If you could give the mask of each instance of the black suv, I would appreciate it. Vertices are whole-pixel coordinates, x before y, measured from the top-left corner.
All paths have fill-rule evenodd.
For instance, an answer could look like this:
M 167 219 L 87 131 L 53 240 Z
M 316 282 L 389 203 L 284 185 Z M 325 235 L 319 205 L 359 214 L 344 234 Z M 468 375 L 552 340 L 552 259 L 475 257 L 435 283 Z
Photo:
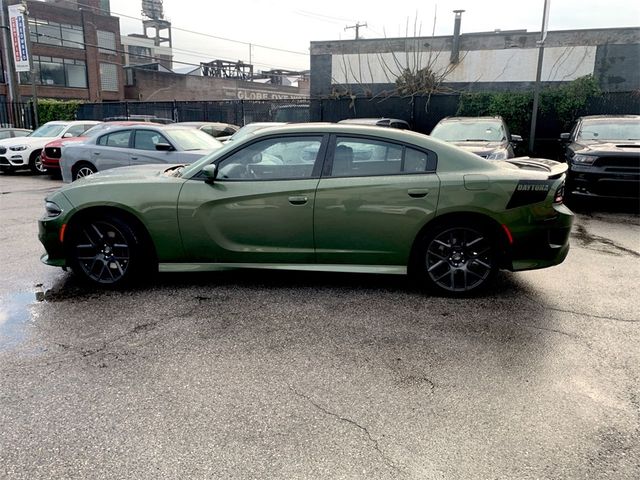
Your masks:
M 520 135 L 510 134 L 507 125 L 500 116 L 493 117 L 447 117 L 441 120 L 433 129 L 430 136 L 453 144 L 489 160 L 502 160 L 514 157 L 514 143 L 523 141 Z
M 565 159 L 569 166 L 567 182 L 567 190 L 569 194 L 584 196 L 599 196 L 615 198 L 640 198 L 640 115 L 601 115 L 599 116 L 587 116 L 579 118 L 570 133 L 562 133 L 560 139 L 565 145 Z

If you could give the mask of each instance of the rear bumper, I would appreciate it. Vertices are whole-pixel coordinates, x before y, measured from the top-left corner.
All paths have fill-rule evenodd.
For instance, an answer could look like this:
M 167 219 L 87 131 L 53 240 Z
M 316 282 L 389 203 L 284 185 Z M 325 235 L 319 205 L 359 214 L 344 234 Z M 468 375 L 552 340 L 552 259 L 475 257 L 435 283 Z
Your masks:
M 542 221 L 527 233 L 515 236 L 511 249 L 511 266 L 510 270 L 515 271 L 538 269 L 557 265 L 563 262 L 569 251 L 569 241 L 574 215 L 565 205 L 554 205 L 555 216 Z

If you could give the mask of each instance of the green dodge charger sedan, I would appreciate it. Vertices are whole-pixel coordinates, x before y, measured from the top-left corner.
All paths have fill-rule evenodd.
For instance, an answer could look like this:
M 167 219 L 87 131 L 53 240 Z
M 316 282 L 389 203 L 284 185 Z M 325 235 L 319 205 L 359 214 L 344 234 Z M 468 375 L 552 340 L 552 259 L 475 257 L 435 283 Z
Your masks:
M 149 271 L 174 272 L 210 271 L 239 268 L 407 274 L 438 294 L 468 294 L 488 286 L 499 268 L 516 271 L 548 267 L 561 263 L 567 255 L 573 214 L 562 202 L 566 164 L 547 160 L 523 158 L 489 162 L 460 148 L 421 134 L 378 127 L 320 124 L 301 124 L 260 130 L 239 142 L 233 142 L 190 165 L 152 165 L 111 169 L 73 182 L 46 198 L 46 215 L 39 221 L 39 237 L 46 250 L 43 260 L 48 265 L 69 268 L 89 282 L 111 286 L 125 284 Z

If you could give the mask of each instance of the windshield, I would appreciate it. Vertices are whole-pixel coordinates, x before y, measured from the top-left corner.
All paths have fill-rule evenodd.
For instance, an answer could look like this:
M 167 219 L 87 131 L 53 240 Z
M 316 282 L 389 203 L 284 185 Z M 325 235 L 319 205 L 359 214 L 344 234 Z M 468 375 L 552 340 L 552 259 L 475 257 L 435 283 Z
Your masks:
M 197 150 L 208 150 L 217 149 L 222 147 L 222 143 L 202 131 L 195 129 L 185 129 L 176 129 L 166 130 L 166 134 L 173 140 L 180 150 L 186 151 Z
M 577 138 L 583 140 L 640 140 L 640 121 L 635 120 L 633 121 L 617 121 L 595 122 L 583 122 L 582 126 Z
M 82 135 L 88 137 L 100 132 L 106 129 L 110 128 L 115 125 L 110 125 L 107 123 L 101 123 L 96 125 L 85 131 Z
M 504 141 L 506 136 L 501 123 L 494 121 L 460 122 L 455 121 L 439 123 L 431 132 L 431 136 L 444 141 L 486 141 L 495 142 Z
M 66 127 L 66 125 L 56 124 L 45 124 L 31 133 L 31 134 L 27 136 L 34 137 L 55 137 L 60 136 L 63 131 Z

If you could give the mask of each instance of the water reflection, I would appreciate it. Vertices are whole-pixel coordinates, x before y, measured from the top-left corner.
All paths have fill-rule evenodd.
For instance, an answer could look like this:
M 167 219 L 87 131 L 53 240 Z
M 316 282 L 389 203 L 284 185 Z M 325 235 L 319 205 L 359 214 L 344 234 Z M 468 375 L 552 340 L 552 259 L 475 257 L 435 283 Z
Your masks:
M 21 292 L 9 296 L 5 296 L 0 304 L 0 351 L 13 347 L 21 343 L 26 338 L 26 329 L 33 321 L 34 316 L 31 308 L 38 297 L 32 292 Z

